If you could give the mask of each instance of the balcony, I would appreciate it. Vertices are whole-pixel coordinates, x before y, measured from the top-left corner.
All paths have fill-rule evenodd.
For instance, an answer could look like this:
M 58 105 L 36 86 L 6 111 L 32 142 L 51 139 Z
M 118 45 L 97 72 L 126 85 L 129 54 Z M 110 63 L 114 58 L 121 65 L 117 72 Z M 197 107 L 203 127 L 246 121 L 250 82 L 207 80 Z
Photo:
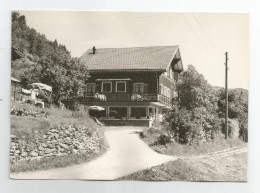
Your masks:
M 161 94 L 145 94 L 135 93 L 131 94 L 125 93 L 104 93 L 100 94 L 96 93 L 87 93 L 83 98 L 79 99 L 77 99 L 81 102 L 125 102 L 159 102 L 167 106 L 172 106 L 172 100 L 169 98 Z

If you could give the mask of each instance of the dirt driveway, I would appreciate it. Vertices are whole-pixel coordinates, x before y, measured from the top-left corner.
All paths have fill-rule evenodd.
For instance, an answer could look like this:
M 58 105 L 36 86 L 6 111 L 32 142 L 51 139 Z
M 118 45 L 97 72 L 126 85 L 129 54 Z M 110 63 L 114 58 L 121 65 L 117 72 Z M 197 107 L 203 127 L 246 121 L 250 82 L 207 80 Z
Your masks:
M 104 155 L 97 159 L 87 163 L 71 166 L 64 168 L 60 168 L 41 171 L 23 173 L 13 174 L 10 175 L 11 178 L 20 179 L 73 179 L 96 180 L 113 180 L 144 169 L 161 164 L 165 162 L 172 161 L 177 159 L 177 157 L 164 155 L 156 153 L 151 149 L 141 140 L 140 140 L 137 132 L 141 131 L 144 128 L 138 127 L 108 127 L 105 134 L 109 147 L 108 151 Z

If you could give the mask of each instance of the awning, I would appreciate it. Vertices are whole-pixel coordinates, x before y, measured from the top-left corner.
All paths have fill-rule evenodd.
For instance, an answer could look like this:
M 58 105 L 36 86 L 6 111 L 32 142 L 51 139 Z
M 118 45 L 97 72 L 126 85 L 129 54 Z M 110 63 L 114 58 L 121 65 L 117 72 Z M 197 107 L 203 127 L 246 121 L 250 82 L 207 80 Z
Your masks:
M 18 79 L 11 77 L 11 81 L 14 82 L 20 83 L 20 81 Z
M 172 108 L 168 106 L 164 106 L 166 107 L 163 107 L 163 109 L 172 110 Z
M 105 108 L 98 106 L 89 106 L 88 109 L 90 110 L 97 111 L 101 111 L 105 110 Z
M 96 81 L 131 81 L 131 79 L 130 78 L 127 78 L 123 79 L 96 79 Z
M 157 107 L 164 107 L 167 106 L 159 102 L 151 102 L 151 104 L 155 105 Z

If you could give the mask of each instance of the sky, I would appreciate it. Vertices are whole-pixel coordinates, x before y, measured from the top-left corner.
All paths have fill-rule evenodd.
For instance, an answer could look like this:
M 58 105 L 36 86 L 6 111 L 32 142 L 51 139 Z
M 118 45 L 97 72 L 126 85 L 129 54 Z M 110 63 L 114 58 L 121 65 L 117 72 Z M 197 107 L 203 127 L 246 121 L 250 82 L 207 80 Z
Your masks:
M 40 33 L 45 34 L 46 38 L 50 40 L 56 40 L 61 44 L 65 45 L 73 57 L 79 57 L 85 52 L 93 47 L 100 48 L 134 47 L 179 45 L 181 55 L 185 70 L 190 63 L 199 71 L 212 86 L 225 87 L 225 52 L 228 52 L 229 58 L 228 62 L 229 70 L 229 88 L 243 88 L 248 89 L 249 69 L 249 14 L 235 13 L 192 13 L 150 12 L 124 12 L 64 11 L 20 11 L 20 13 L 26 16 L 26 21 L 28 26 L 33 28 Z

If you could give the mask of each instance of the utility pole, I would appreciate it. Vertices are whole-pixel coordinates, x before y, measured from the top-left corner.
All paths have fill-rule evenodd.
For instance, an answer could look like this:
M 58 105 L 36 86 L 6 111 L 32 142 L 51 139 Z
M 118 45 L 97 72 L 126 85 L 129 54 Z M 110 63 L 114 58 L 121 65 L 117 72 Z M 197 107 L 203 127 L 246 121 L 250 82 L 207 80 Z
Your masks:
M 226 52 L 225 55 L 225 131 L 226 131 L 225 135 L 225 139 L 228 139 L 228 52 Z

